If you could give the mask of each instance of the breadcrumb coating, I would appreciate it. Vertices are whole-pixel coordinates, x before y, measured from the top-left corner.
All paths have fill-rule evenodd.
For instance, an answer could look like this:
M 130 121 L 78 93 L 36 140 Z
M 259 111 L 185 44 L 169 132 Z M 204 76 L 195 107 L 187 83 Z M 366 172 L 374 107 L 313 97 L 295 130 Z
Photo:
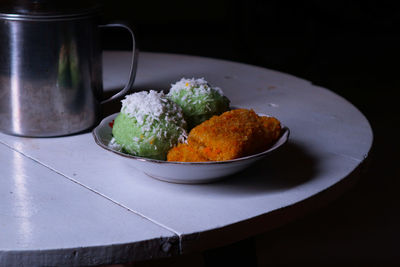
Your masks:
M 273 117 L 258 116 L 253 110 L 243 109 L 237 109 L 228 111 L 219 116 L 215 116 L 192 129 L 188 137 L 188 144 L 184 146 L 179 146 L 170 150 L 168 156 L 168 161 L 201 161 L 199 159 L 207 159 L 202 161 L 220 161 L 238 158 L 261 152 L 267 149 L 280 137 L 281 127 L 279 120 Z
M 195 150 L 195 148 L 186 143 L 182 143 L 170 150 L 167 155 L 167 160 L 170 161 L 192 162 L 202 162 L 209 161 L 208 159 L 203 156 Z

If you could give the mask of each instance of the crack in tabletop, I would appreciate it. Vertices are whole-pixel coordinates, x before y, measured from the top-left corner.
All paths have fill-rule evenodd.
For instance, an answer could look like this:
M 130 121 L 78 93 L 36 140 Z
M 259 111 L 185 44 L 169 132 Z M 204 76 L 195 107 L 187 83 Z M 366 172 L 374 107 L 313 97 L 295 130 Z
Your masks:
M 84 188 L 89 191 L 98 195 L 103 198 L 124 209 L 142 218 L 167 230 L 177 236 L 179 240 L 178 248 L 180 254 L 182 251 L 182 234 L 175 230 L 149 217 L 137 211 L 130 208 L 123 204 L 92 188 L 76 180 L 46 164 L 35 158 L 7 144 L 0 140 L 0 143 L 6 147 L 12 150 L 33 161 L 49 170 L 66 179 Z

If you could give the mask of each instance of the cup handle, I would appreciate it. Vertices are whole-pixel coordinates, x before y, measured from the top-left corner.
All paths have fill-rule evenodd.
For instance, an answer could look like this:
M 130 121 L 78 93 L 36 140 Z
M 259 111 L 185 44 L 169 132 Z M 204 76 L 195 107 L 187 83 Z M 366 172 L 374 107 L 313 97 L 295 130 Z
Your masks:
M 134 34 L 130 27 L 126 25 L 119 23 L 113 23 L 111 24 L 106 24 L 97 26 L 103 28 L 110 27 L 108 28 L 115 27 L 119 27 L 128 30 L 131 35 L 132 39 L 132 58 L 130 72 L 129 80 L 128 81 L 124 88 L 117 93 L 113 95 L 109 98 L 102 101 L 101 102 L 102 105 L 127 94 L 132 87 L 133 84 L 135 80 L 137 67 L 138 57 L 138 53 L 136 50 L 136 46 Z

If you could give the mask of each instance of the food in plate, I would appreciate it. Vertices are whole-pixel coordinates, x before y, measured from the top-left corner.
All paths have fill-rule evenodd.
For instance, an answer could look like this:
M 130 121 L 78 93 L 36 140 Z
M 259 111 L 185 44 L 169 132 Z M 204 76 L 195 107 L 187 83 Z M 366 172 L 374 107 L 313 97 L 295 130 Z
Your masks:
M 210 118 L 214 115 L 219 115 L 228 110 L 229 110 L 229 99 L 225 96 L 220 88 L 210 86 L 204 78 L 195 79 L 195 78 L 190 79 L 182 78 L 182 79 L 171 85 L 170 91 L 167 95 L 170 99 L 179 105 L 182 109 L 186 120 L 188 124 L 188 130 Z
M 267 149 L 280 137 L 281 127 L 279 120 L 273 117 L 263 116 L 258 116 L 253 110 L 243 109 L 237 109 L 228 111 L 219 116 L 215 116 L 192 129 L 189 134 L 187 143 L 179 144 L 168 152 L 167 161 L 184 161 L 188 162 L 205 161 L 219 161 L 235 159 L 261 152 Z
M 169 151 L 167 155 L 167 159 L 168 161 L 181 162 L 205 162 L 210 161 L 207 157 L 202 155 L 198 150 L 198 147 L 192 144 L 184 143 L 180 143 Z
M 182 109 L 162 92 L 151 91 L 143 91 L 128 95 L 122 101 L 122 106 L 121 111 L 114 121 L 112 132 L 113 137 L 109 145 L 114 149 L 118 149 L 123 152 L 137 156 L 145 157 L 154 159 L 165 160 L 168 151 L 180 142 L 184 142 L 187 136 L 186 127 L 186 123 L 184 119 Z

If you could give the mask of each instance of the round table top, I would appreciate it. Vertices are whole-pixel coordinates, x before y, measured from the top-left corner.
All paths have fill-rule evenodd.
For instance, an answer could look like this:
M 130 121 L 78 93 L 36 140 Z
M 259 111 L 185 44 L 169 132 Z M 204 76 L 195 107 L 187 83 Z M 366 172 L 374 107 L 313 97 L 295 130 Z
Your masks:
M 305 211 L 303 203 L 319 206 L 317 195 L 336 188 L 356 171 L 367 156 L 372 144 L 373 134 L 367 119 L 348 101 L 328 90 L 314 85 L 303 79 L 264 68 L 226 61 L 192 56 L 142 52 L 140 56 L 135 86 L 137 90 L 168 89 L 171 84 L 183 77 L 203 77 L 213 85 L 221 88 L 234 107 L 251 108 L 258 112 L 274 116 L 291 129 L 290 140 L 284 147 L 266 159 L 237 174 L 217 183 L 190 185 L 166 183 L 149 177 L 127 164 L 126 160 L 104 150 L 96 145 L 90 132 L 70 136 L 53 138 L 28 138 L 12 136 L 0 133 L 0 263 L 7 266 L 34 265 L 94 265 L 120 263 L 177 255 L 227 244 L 260 233 L 284 223 Z M 127 52 L 110 51 L 104 53 L 104 91 L 113 91 L 123 86 L 128 76 L 131 53 Z

